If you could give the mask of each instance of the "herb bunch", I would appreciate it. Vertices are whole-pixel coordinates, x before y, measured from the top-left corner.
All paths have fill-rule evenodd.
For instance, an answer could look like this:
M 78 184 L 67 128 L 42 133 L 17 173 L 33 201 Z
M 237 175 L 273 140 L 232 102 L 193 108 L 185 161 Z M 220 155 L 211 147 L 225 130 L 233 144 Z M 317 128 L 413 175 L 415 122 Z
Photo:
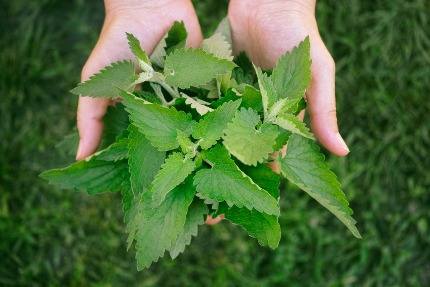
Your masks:
M 197 234 L 198 226 L 203 224 L 207 215 L 216 216 L 224 213 L 226 219 L 240 226 L 261 244 L 274 249 L 278 246 L 281 234 L 279 222 L 279 175 L 266 166 L 268 162 L 277 161 L 282 176 L 298 186 L 339 218 L 356 237 L 360 237 L 347 200 L 334 173 L 330 169 L 314 140 L 314 136 L 304 123 L 296 118 L 297 114 L 306 107 L 304 95 L 311 81 L 310 43 L 308 37 L 291 51 L 281 57 L 272 71 L 264 71 L 253 65 L 243 53 L 233 58 L 229 23 L 223 19 L 213 36 L 204 40 L 199 49 L 185 48 L 187 33 L 183 23 L 175 22 L 149 58 L 133 34 L 127 34 L 130 48 L 134 55 L 140 71 L 136 73 L 133 61 L 121 61 L 112 64 L 72 90 L 73 94 L 115 99 L 120 97 L 122 101 L 108 110 L 103 148 L 93 155 L 64 168 L 43 172 L 41 177 L 64 188 L 96 194 L 104 192 L 121 192 L 129 249 L 134 243 L 138 269 L 148 268 L 168 251 L 173 260 L 179 255 Z M 286 156 L 274 153 L 286 145 Z

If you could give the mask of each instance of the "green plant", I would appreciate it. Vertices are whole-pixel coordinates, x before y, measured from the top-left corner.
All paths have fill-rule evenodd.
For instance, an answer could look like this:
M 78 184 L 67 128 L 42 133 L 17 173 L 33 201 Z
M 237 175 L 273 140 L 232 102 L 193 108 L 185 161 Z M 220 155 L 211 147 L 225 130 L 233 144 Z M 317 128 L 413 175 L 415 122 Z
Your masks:
M 330 170 L 318 148 L 313 142 L 313 135 L 303 122 L 296 119 L 296 115 L 307 106 L 303 97 L 310 83 L 310 45 L 308 37 L 289 53 L 280 58 L 274 70 L 264 72 L 252 64 L 243 53 L 233 61 L 228 21 L 223 20 L 212 37 L 204 40 L 199 49 L 185 49 L 186 31 L 183 23 L 175 23 L 149 58 L 133 35 L 127 34 L 130 46 L 141 72 L 136 73 L 133 61 L 123 61 L 114 63 L 71 91 L 76 94 L 114 99 L 120 96 L 123 101 L 108 113 L 103 148 L 93 155 L 66 168 L 44 172 L 40 175 L 54 184 L 59 184 L 64 188 L 96 194 L 107 191 L 118 191 L 122 193 L 129 247 L 135 242 L 138 269 L 147 268 L 168 250 L 173 259 L 185 250 L 207 214 L 214 216 L 222 214 L 230 221 L 241 226 L 262 245 L 266 245 L 273 249 L 278 246 L 281 233 L 279 223 L 279 176 L 265 164 L 277 160 L 283 176 L 306 192 L 340 219 L 356 237 L 360 237 L 346 199 L 334 174 Z M 272 154 L 287 144 L 286 156 Z M 142 90 L 134 91 L 137 84 L 142 84 Z

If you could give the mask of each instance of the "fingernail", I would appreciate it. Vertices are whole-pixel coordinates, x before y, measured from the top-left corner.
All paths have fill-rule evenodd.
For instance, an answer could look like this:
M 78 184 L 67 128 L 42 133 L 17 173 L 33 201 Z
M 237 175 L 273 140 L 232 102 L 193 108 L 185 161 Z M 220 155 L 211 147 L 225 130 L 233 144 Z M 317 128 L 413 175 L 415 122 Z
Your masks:
M 340 134 L 338 132 L 336 135 L 338 143 L 342 146 L 343 149 L 349 152 L 350 152 L 350 151 L 347 145 Z
M 80 139 L 76 155 L 76 160 L 79 160 L 81 157 L 83 146 L 82 142 Z

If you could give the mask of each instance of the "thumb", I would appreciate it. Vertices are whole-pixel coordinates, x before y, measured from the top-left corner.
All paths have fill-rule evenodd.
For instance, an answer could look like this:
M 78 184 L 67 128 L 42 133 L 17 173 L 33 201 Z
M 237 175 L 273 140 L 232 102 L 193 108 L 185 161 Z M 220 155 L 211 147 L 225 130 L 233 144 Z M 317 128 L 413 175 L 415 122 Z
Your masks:
M 76 157 L 76 160 L 82 160 L 95 152 L 101 140 L 104 125 L 103 124 L 103 119 L 110 101 L 109 99 L 104 99 L 85 97 L 81 96 L 79 99 L 77 115 L 77 123 L 80 139 Z

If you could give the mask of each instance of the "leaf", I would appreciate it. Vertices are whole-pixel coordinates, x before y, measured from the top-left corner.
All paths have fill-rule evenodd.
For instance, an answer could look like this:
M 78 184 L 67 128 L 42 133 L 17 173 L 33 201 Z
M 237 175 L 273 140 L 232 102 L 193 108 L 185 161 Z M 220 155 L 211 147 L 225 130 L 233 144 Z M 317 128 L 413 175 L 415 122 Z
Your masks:
M 133 35 L 129 33 L 126 33 L 129 44 L 129 46 L 136 59 L 139 66 L 143 71 L 148 72 L 153 72 L 153 70 L 151 62 L 146 53 L 142 48 L 139 39 L 138 39 Z
M 254 209 L 258 211 L 266 213 L 270 215 L 279 215 L 279 208 L 277 202 L 269 193 L 258 186 L 245 174 L 241 171 L 230 157 L 227 150 L 222 145 L 218 145 L 204 153 L 205 160 L 212 165 L 212 169 L 203 169 L 197 172 L 194 178 L 194 183 L 198 192 L 205 196 L 218 201 L 225 201 L 230 206 L 236 205 L 238 208 L 245 207 L 250 210 Z
M 258 79 L 258 82 L 262 98 L 262 102 L 264 115 L 265 120 L 267 117 L 268 111 L 270 107 L 274 104 L 277 99 L 277 96 L 275 88 L 272 82 L 268 76 L 264 73 L 262 72 L 260 68 L 254 66 Z
M 303 41 L 289 53 L 288 52 L 278 60 L 276 66 L 273 70 L 271 77 L 271 79 L 274 85 L 278 99 L 286 98 L 291 99 L 297 99 L 302 98 L 305 92 L 309 86 L 311 81 L 311 70 L 310 47 L 309 37 L 306 37 L 304 41 Z
M 180 153 L 173 153 L 166 159 L 160 170 L 153 181 L 151 189 L 152 193 L 152 199 L 155 205 L 159 205 L 165 198 L 168 193 L 174 188 L 185 180 L 189 174 L 193 172 L 195 168 L 195 163 L 190 159 L 185 157 Z
M 158 151 L 145 137 L 142 133 L 140 133 L 136 127 L 130 126 L 129 142 L 128 149 L 128 162 L 130 174 L 131 187 L 134 195 L 137 195 L 143 192 L 151 183 L 163 164 L 165 157 L 165 152 Z
M 182 93 L 181 94 L 186 100 L 185 99 L 185 104 L 189 105 L 199 113 L 197 114 L 204 115 L 209 112 L 213 111 L 213 109 L 202 103 L 202 101 L 197 98 L 195 99 L 188 96 Z
M 192 128 L 195 123 L 192 119 L 190 114 L 171 108 L 166 108 L 157 104 L 146 103 L 142 100 L 137 98 L 132 95 L 122 91 L 121 96 L 125 99 L 121 102 L 126 106 L 126 110 L 130 113 L 129 117 L 132 122 L 158 150 L 163 151 L 173 150 L 179 147 L 179 144 L 177 140 L 177 130 L 182 131 L 185 135 L 190 136 Z
M 296 116 L 289 114 L 285 114 L 283 115 L 278 117 L 272 122 L 274 123 L 278 125 L 278 126 L 295 134 L 298 134 L 302 136 L 313 140 L 314 136 L 304 122 L 300 121 Z
M 116 141 L 116 137 L 123 132 L 126 131 L 130 123 L 128 115 L 123 105 L 118 104 L 115 106 L 108 106 L 107 111 L 103 119 L 103 123 L 104 125 L 102 145 L 104 141 L 109 145 Z
M 229 208 L 225 202 L 221 202 L 219 206 L 216 215 L 224 214 L 226 219 L 234 223 L 239 225 L 248 232 L 249 235 L 257 239 L 260 245 L 267 246 L 274 249 L 278 246 L 281 236 L 281 231 L 277 216 L 273 215 L 269 215 L 252 210 L 251 211 L 245 208 L 239 208 L 235 206 Z M 274 172 L 266 165 L 258 165 L 257 167 L 245 166 L 241 167 L 244 172 L 259 186 L 269 192 L 271 196 L 278 200 L 279 196 L 279 175 Z
M 195 191 L 191 180 L 186 180 L 184 183 L 179 185 L 168 194 L 162 204 L 158 206 L 154 206 L 151 200 L 151 192 L 145 193 L 142 201 L 138 209 L 138 213 L 133 220 L 133 223 L 136 228 L 136 258 L 138 262 L 138 270 L 149 267 L 152 262 L 157 262 L 159 258 L 163 256 L 166 249 L 171 247 L 183 230 L 187 215 L 188 209 L 193 199 Z
M 230 44 L 223 35 L 219 33 L 215 33 L 214 35 L 207 39 L 204 39 L 201 45 L 201 49 L 209 54 L 211 54 L 220 59 L 233 60 L 231 45 Z
M 187 32 L 185 28 L 184 22 L 179 22 L 175 21 L 173 25 L 166 34 L 161 40 L 155 49 L 150 58 L 152 62 L 156 64 L 163 69 L 164 66 L 165 56 L 171 53 L 173 50 L 183 48 L 185 47 L 187 36 Z
M 192 136 L 196 139 L 201 139 L 200 145 L 203 149 L 207 149 L 214 145 L 222 136 L 223 132 L 227 125 L 232 119 L 234 117 L 235 113 L 241 102 L 240 100 L 236 101 L 230 101 L 225 103 L 219 107 L 214 111 L 206 114 L 204 118 L 200 120 L 198 124 L 195 125 Z
M 40 175 L 43 179 L 48 180 L 50 184 L 60 185 L 62 189 L 72 189 L 79 192 L 86 191 L 91 195 L 108 191 L 114 192 L 120 190 L 124 181 L 128 179 L 128 170 L 126 162 L 122 161 L 114 162 L 99 160 L 98 161 L 96 155 L 85 160 L 79 161 L 63 169 L 55 169 L 44 172 Z
M 258 112 L 262 112 L 263 111 L 262 98 L 261 93 L 253 87 L 248 85 L 246 85 L 244 91 L 242 95 L 242 104 L 241 106 L 245 108 L 251 108 L 256 111 Z
M 276 151 L 280 150 L 281 149 L 286 145 L 288 140 L 292 133 L 282 128 L 280 128 L 278 129 L 279 133 L 275 141 L 277 143 L 273 146 L 273 150 Z
M 181 232 L 176 240 L 168 250 L 169 250 L 171 258 L 174 259 L 181 253 L 184 253 L 185 247 L 191 243 L 192 236 L 197 236 L 198 230 L 198 226 L 205 223 L 205 217 L 209 211 L 207 206 L 202 201 L 195 198 L 189 208 L 183 230 Z
M 188 88 L 192 86 L 197 87 L 205 84 L 216 77 L 218 75 L 222 75 L 233 69 L 236 65 L 232 62 L 224 59 L 219 59 L 212 55 L 207 53 L 202 50 L 189 48 L 190 49 L 180 49 L 175 51 L 166 57 L 164 70 L 166 83 L 172 86 L 180 88 Z
M 130 89 L 135 80 L 135 68 L 133 62 L 129 61 L 120 61 L 106 67 L 98 73 L 91 76 L 89 80 L 88 80 L 80 84 L 69 92 L 74 94 L 99 98 L 109 98 L 114 99 L 118 97 L 119 93 L 117 87 L 126 90 Z
M 117 161 L 125 159 L 128 157 L 128 142 L 129 144 L 128 138 L 123 138 L 118 141 L 114 143 L 106 149 L 98 153 L 97 154 L 97 159 L 99 160 L 112 161 Z
M 255 127 L 260 123 L 260 119 L 258 113 L 251 109 L 247 109 L 241 108 L 236 114 L 232 122 L 227 125 L 227 129 L 224 131 L 223 142 L 229 152 L 242 162 L 248 165 L 256 165 L 258 161 L 260 164 L 268 157 L 269 153 L 273 152 L 272 148 L 275 144 L 275 140 L 278 134 L 278 128 L 270 123 L 265 123 L 258 128 Z
M 288 141 L 286 157 L 282 158 L 280 153 L 278 160 L 281 172 L 287 179 L 298 186 L 325 207 L 337 217 L 348 227 L 355 237 L 362 238 L 355 226 L 356 221 L 351 217 L 352 211 L 348 206 L 348 202 L 344 194 L 340 188 L 340 184 L 337 180 L 336 175 L 330 171 L 329 166 L 324 160 L 324 155 L 319 152 L 319 148 L 310 140 L 293 134 Z
M 215 34 L 221 34 L 225 39 L 230 46 L 232 46 L 231 27 L 228 17 L 224 17 L 218 25 L 214 33 Z M 231 51 L 231 48 L 230 49 Z

